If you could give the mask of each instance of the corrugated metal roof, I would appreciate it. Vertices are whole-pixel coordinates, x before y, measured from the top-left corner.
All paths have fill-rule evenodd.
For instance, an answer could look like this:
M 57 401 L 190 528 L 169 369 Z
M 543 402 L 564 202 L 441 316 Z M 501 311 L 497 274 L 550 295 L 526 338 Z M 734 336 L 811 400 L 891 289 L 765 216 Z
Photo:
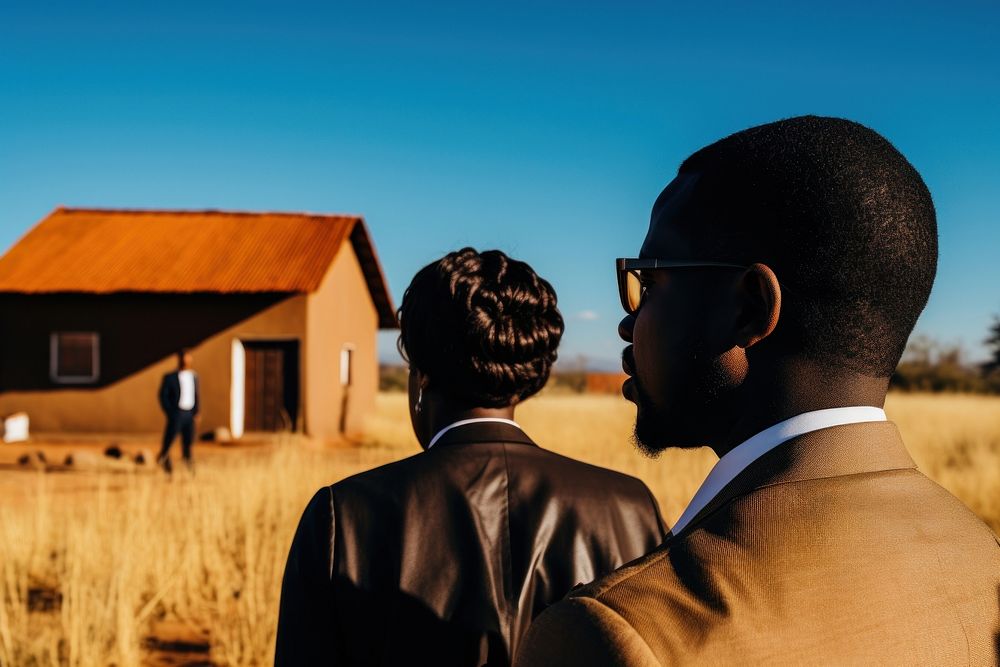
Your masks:
M 243 212 L 89 209 L 56 208 L 0 259 L 0 292 L 33 293 L 75 292 L 94 293 L 133 292 L 186 293 L 315 292 L 342 243 L 349 237 L 360 260 L 383 327 L 395 327 L 395 317 L 385 281 L 362 219 L 356 216 Z

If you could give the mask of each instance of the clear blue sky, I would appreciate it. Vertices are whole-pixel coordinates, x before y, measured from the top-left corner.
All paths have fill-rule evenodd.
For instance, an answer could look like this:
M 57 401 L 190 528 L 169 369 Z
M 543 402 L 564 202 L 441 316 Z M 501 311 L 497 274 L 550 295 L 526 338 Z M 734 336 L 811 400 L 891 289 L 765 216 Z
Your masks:
M 749 125 L 804 113 L 845 116 L 870 125 L 891 139 L 922 172 L 934 196 L 939 214 L 941 259 L 937 284 L 917 331 L 964 346 L 972 358 L 983 358 L 982 338 L 1000 302 L 1000 8 L 993 2 L 793 3 L 630 3 L 626 2 L 304 3 L 300 2 L 4 2 L 0 7 L 0 249 L 6 248 L 54 206 L 171 207 L 364 213 L 397 300 L 416 269 L 457 246 L 499 247 L 529 262 L 556 286 L 568 324 L 563 353 L 614 366 L 622 347 L 614 333 L 619 317 L 611 259 L 637 253 L 654 198 L 690 151 Z M 382 356 L 393 357 L 391 338 L 382 337 Z

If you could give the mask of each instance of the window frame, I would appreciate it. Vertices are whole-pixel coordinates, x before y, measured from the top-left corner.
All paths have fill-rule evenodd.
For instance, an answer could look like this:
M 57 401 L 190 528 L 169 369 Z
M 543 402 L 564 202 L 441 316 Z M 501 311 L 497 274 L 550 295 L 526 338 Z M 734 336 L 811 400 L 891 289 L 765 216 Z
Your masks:
M 57 384 L 93 384 L 99 381 L 100 375 L 100 333 L 92 331 L 55 331 L 50 333 L 50 380 Z M 91 337 L 92 368 L 94 372 L 88 376 L 59 376 L 59 339 L 60 335 L 86 335 Z

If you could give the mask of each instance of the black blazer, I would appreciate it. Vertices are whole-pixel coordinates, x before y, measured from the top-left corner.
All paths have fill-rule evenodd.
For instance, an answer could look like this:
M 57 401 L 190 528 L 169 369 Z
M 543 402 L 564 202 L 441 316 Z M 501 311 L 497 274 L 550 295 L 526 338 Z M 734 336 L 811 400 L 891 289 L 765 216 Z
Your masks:
M 159 400 L 162 410 L 168 415 L 176 414 L 179 410 L 178 405 L 180 396 L 179 370 L 164 374 L 159 391 Z M 195 400 L 192 412 L 197 416 L 200 406 L 200 394 L 199 379 L 197 373 L 194 373 L 194 380 Z
M 578 584 L 591 581 L 650 551 L 666 537 L 658 507 L 648 488 L 639 479 L 567 458 L 537 447 L 519 428 L 503 423 L 474 423 L 451 429 L 429 451 L 351 477 L 318 491 L 304 511 L 290 550 L 282 586 L 275 665 L 390 665 L 413 664 L 456 665 L 509 665 L 532 619 Z

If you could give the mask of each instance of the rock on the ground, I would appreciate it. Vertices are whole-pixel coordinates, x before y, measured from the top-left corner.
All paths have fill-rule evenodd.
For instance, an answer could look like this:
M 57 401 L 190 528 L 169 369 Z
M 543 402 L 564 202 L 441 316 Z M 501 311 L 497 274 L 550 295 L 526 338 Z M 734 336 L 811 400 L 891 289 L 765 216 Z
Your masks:
M 45 470 L 47 466 L 45 455 L 41 451 L 37 451 L 24 454 L 17 459 L 17 462 L 20 466 L 33 468 L 39 470 Z
M 64 464 L 77 470 L 97 470 L 103 467 L 103 457 L 92 451 L 84 450 L 77 450 L 67 455 Z

